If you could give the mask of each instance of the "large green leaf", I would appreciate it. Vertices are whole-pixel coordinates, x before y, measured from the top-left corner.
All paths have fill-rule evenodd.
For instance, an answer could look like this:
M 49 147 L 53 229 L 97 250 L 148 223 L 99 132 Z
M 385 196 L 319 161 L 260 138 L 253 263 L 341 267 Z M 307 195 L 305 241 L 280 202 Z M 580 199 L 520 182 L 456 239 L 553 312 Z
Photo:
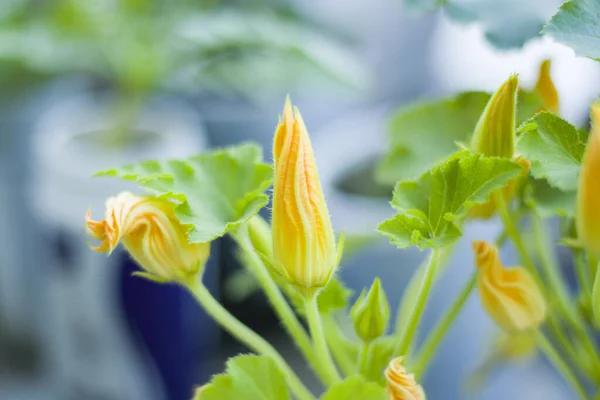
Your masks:
M 269 357 L 250 355 L 241 355 L 228 360 L 225 374 L 215 376 L 210 383 L 203 387 L 196 395 L 196 400 L 219 400 L 242 399 L 283 400 L 291 399 L 288 389 L 285 383 L 284 376 L 273 361 Z
M 382 223 L 378 229 L 380 233 L 389 237 L 391 242 L 402 248 L 416 245 L 421 249 L 428 247 L 445 247 L 461 236 L 461 232 L 454 222 L 457 218 L 462 217 L 471 205 L 485 203 L 493 191 L 503 187 L 520 173 L 522 167 L 509 159 L 488 157 L 463 151 L 452 156 L 447 160 L 423 175 L 418 180 L 400 182 L 396 187 L 391 205 L 401 213 Z
M 174 199 L 182 203 L 176 209 L 177 216 L 182 223 L 190 225 L 189 238 L 190 242 L 207 242 L 223 235 L 248 220 L 267 204 L 268 198 L 264 192 L 272 181 L 272 167 L 262 162 L 261 150 L 256 146 L 248 144 L 208 153 L 204 153 L 182 160 L 156 161 L 146 161 L 100 172 L 98 176 L 116 176 L 137 182 L 141 187 L 157 195 Z
M 403 0 L 411 11 L 419 13 L 425 13 L 433 11 L 443 6 L 448 16 L 455 21 L 463 24 L 476 23 L 482 28 L 488 41 L 498 48 L 505 48 L 520 47 L 528 40 L 538 36 L 543 25 L 552 15 L 563 0 L 537 0 L 533 1 L 513 0 Z
M 381 386 L 375 383 L 366 381 L 363 377 L 357 375 L 346 378 L 344 381 L 332 385 L 321 398 L 321 400 L 385 400 L 386 396 L 385 389 Z
M 596 0 L 571 0 L 564 3 L 559 10 L 545 26 L 542 33 L 553 36 L 556 40 L 572 48 L 577 54 L 591 58 L 596 60 L 600 60 L 600 25 L 598 21 L 600 13 L 600 3 Z
M 490 98 L 490 94 L 483 92 L 464 92 L 454 97 L 406 107 L 398 110 L 392 118 L 389 127 L 389 151 L 384 156 L 376 168 L 376 180 L 384 184 L 395 184 L 397 181 L 416 178 L 428 170 L 436 163 L 451 155 L 458 149 L 457 142 L 470 143 L 472 134 L 481 114 Z M 542 99 L 538 93 L 534 91 L 519 90 L 518 94 L 516 123 L 519 124 L 529 119 L 543 107 Z
M 518 151 L 532 163 L 531 174 L 538 179 L 545 179 L 553 186 L 565 191 L 575 190 L 577 186 L 579 170 L 585 148 L 585 134 L 577 129 L 567 122 L 554 114 L 547 112 L 542 112 L 528 121 L 519 128 L 520 137 L 517 144 Z

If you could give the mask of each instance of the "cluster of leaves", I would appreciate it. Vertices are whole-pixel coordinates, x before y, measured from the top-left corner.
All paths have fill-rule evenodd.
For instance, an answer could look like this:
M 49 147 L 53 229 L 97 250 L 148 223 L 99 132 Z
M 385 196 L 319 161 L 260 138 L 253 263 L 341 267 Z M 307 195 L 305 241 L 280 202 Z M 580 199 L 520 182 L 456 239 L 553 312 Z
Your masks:
M 290 9 L 283 12 L 274 12 L 273 4 L 249 8 L 225 8 L 209 2 L 183 3 L 177 2 L 125 0 L 111 1 L 92 1 L 57 0 L 42 5 L 28 0 L 12 1 L 5 14 L 0 11 L 0 66 L 14 64 L 22 69 L 50 75 L 80 72 L 89 74 L 123 90 L 140 93 L 148 92 L 160 86 L 182 90 L 201 86 L 207 89 L 249 92 L 254 89 L 283 83 L 282 70 L 290 77 L 308 73 L 325 75 L 345 84 L 364 87 L 367 75 L 342 42 L 311 27 Z M 279 75 L 275 73 L 273 65 L 279 65 Z M 286 64 L 289 68 L 281 69 L 281 64 Z M 279 81 L 274 76 L 282 77 Z
M 290 400 L 291 396 L 286 386 L 283 376 L 272 360 L 268 358 L 249 355 L 241 355 L 228 360 L 225 374 L 215 376 L 211 382 L 197 391 L 196 400 L 216 400 L 240 398 L 245 398 L 271 400 Z M 324 400 L 358 399 L 365 400 L 380 400 L 385 397 L 384 388 L 374 383 L 368 382 L 360 376 L 353 376 L 333 386 L 319 399 Z

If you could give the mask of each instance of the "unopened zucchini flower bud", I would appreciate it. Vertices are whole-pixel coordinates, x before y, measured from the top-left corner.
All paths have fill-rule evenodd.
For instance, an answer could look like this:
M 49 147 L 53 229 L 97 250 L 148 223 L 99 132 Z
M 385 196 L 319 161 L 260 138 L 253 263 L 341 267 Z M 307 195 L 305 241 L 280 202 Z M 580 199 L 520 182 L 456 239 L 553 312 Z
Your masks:
M 360 338 L 365 342 L 369 342 L 381 336 L 385 333 L 389 319 L 389 305 L 384 290 L 381 285 L 380 279 L 376 278 L 367 294 L 364 288 L 351 310 L 351 316 L 354 326 L 355 331 Z
M 592 127 L 584 155 L 579 177 L 576 208 L 576 224 L 579 241 L 583 244 L 586 249 L 600 256 L 600 103 L 596 103 L 592 107 L 591 113 Z
M 507 202 L 511 200 L 520 184 L 529 173 L 530 163 L 524 158 L 515 156 L 515 124 L 518 86 L 518 75 L 512 75 L 496 92 L 490 99 L 481 116 L 475 129 L 472 139 L 472 149 L 488 157 L 500 157 L 513 159 L 522 166 L 522 173 L 509 182 L 502 190 L 502 195 Z M 469 211 L 469 216 L 477 218 L 491 218 L 496 210 L 495 200 L 491 198 L 488 202 L 472 207 Z
M 537 328 L 544 320 L 546 316 L 546 302 L 537 284 L 528 271 L 521 267 L 505 268 L 500 261 L 496 247 L 483 241 L 474 241 L 473 246 L 476 264 L 479 269 L 478 284 L 479 296 L 484 309 L 501 328 L 510 333 L 521 332 Z
M 402 364 L 402 358 L 399 357 L 392 360 L 387 367 L 385 371 L 385 375 L 387 382 L 387 389 L 390 400 L 426 400 L 426 397 L 423 388 L 418 384 L 416 382 L 413 374 L 408 373 Z
M 110 197 L 106 202 L 105 218 L 100 221 L 91 220 L 91 210 L 86 214 L 86 231 L 94 239 L 101 241 L 100 245 L 91 248 L 96 251 L 111 253 L 121 241 L 127 251 L 145 272 L 139 275 L 161 282 L 174 281 L 181 282 L 193 278 L 202 273 L 210 252 L 210 245 L 206 243 L 200 243 L 192 244 L 188 242 L 187 230 L 176 217 L 174 210 L 176 204 L 169 201 L 149 196 L 138 196 L 128 192 L 123 192 L 115 197 Z
M 547 59 L 542 62 L 540 67 L 538 80 L 535 87 L 536 92 L 539 94 L 542 100 L 542 109 L 557 114 L 559 113 L 559 95 L 551 76 L 551 61 Z
M 337 258 L 335 238 L 320 182 L 308 132 L 299 111 L 292 107 L 289 97 L 285 104 L 283 114 L 275 133 L 273 153 L 274 157 L 274 184 L 272 204 L 272 222 L 274 261 L 277 270 L 288 281 L 305 294 L 313 294 L 328 283 L 337 266 Z
M 488 102 L 476 126 L 472 139 L 472 148 L 476 151 L 486 156 L 513 158 L 515 151 L 515 122 L 517 98 L 518 80 L 518 75 L 512 75 L 494 94 Z

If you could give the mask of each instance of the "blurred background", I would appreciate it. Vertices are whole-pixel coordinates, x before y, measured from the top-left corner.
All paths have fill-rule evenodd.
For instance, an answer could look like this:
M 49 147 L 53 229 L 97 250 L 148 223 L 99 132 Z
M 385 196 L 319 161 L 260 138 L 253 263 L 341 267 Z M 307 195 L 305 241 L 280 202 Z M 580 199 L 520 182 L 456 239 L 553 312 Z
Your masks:
M 355 293 L 381 275 L 391 305 L 397 304 L 409 279 L 424 255 L 415 250 L 399 250 L 373 234 L 378 223 L 393 213 L 387 204 L 392 187 L 378 184 L 373 177 L 374 166 L 385 150 L 389 115 L 401 105 L 470 90 L 492 91 L 513 72 L 519 73 L 524 86 L 533 86 L 541 60 L 551 58 L 563 116 L 579 125 L 586 125 L 589 104 L 598 94 L 600 71 L 595 62 L 575 57 L 570 49 L 536 36 L 539 28 L 553 13 L 561 1 L 502 2 L 518 7 L 536 5 L 520 12 L 526 21 L 507 25 L 502 10 L 480 7 L 485 1 L 453 1 L 446 11 L 414 9 L 418 1 L 274 0 L 0 0 L 0 400 L 182 400 L 190 398 L 193 386 L 222 371 L 226 358 L 245 350 L 219 329 L 176 287 L 152 284 L 129 276 L 135 267 L 123 252 L 109 257 L 89 251 L 82 218 L 89 208 L 99 217 L 105 198 L 131 186 L 107 179 L 90 179 L 95 171 L 134 161 L 182 157 L 213 148 L 246 141 L 260 142 L 269 160 L 271 138 L 286 95 L 290 94 L 308 123 L 334 227 L 354 239 L 352 256 L 346 257 L 340 275 Z M 424 382 L 429 399 L 568 399 L 570 394 L 545 363 L 536 360 L 496 371 L 483 391 L 468 391 L 464 384 L 476 372 L 496 331 L 474 296 L 449 335 Z M 238 264 L 232 244 L 226 239 L 214 243 L 205 279 L 209 288 L 237 317 L 278 345 L 310 381 L 310 376 L 265 301 Z M 495 221 L 469 226 L 432 300 L 421 331 L 427 332 L 462 286 L 473 267 L 469 238 L 493 240 L 501 229 Z M 515 259 L 509 248 L 504 256 Z

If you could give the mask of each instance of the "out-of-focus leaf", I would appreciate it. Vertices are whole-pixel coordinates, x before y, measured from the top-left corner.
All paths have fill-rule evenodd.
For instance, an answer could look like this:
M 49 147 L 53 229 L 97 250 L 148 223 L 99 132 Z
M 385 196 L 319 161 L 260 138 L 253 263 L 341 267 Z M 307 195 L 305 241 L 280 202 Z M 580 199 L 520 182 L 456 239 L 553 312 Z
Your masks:
M 502 188 L 521 172 L 522 166 L 509 159 L 488 157 L 463 151 L 454 155 L 422 176 L 418 180 L 400 182 L 396 187 L 391 205 L 400 212 L 393 218 L 383 222 L 377 230 L 382 234 L 389 237 L 391 242 L 401 248 L 415 245 L 422 249 L 429 247 L 437 248 L 447 246 L 461 236 L 461 232 L 454 221 L 463 216 L 470 206 L 486 202 L 493 191 Z
M 147 161 L 101 172 L 97 176 L 115 176 L 136 182 L 143 188 L 157 195 L 173 199 L 181 203 L 176 209 L 176 214 L 183 224 L 190 225 L 189 238 L 190 242 L 207 242 L 223 235 L 239 226 L 257 213 L 269 200 L 264 192 L 272 181 L 272 169 L 270 165 L 263 163 L 261 150 L 253 145 L 242 145 L 208 153 L 204 153 L 182 160 L 158 161 Z
M 269 357 L 250 355 L 241 355 L 228 360 L 225 374 L 215 376 L 210 383 L 204 386 L 196 392 L 194 400 L 217 400 L 240 399 L 285 400 L 291 399 L 284 377 L 281 371 Z
M 534 177 L 547 180 L 549 184 L 564 191 L 572 191 L 576 189 L 578 181 L 578 176 L 586 144 L 584 134 L 566 121 L 554 114 L 543 111 L 519 127 L 519 139 L 517 145 L 518 152 L 528 159 L 532 163 L 531 172 Z
M 563 0 L 538 0 L 534 1 L 504 0 L 403 0 L 411 11 L 421 14 L 431 12 L 443 6 L 447 15 L 455 21 L 464 24 L 476 23 L 481 26 L 488 41 L 497 48 L 507 48 L 520 47 L 527 41 L 538 36 L 543 25 L 553 14 Z
M 440 161 L 457 151 L 457 142 L 470 143 L 474 129 L 491 95 L 484 92 L 465 92 L 449 99 L 435 100 L 431 102 L 406 107 L 399 110 L 392 117 L 389 128 L 389 151 L 384 156 L 377 167 L 375 178 L 380 182 L 387 184 L 394 184 L 398 181 L 409 179 L 414 179 L 432 167 L 435 163 Z M 542 109 L 543 104 L 540 95 L 534 91 L 518 90 L 517 111 L 516 121 L 517 125 L 527 120 Z
M 597 18 L 600 14 L 600 3 L 596 0 L 569 0 L 564 3 L 557 12 L 545 26 L 542 33 L 552 36 L 558 41 L 570 47 L 579 55 L 588 57 L 596 60 L 600 60 L 600 25 Z

